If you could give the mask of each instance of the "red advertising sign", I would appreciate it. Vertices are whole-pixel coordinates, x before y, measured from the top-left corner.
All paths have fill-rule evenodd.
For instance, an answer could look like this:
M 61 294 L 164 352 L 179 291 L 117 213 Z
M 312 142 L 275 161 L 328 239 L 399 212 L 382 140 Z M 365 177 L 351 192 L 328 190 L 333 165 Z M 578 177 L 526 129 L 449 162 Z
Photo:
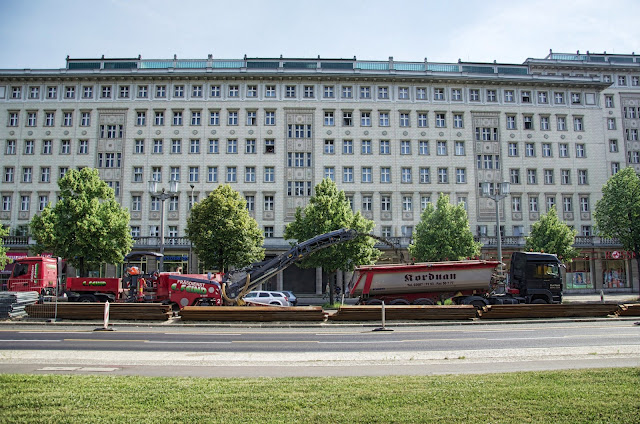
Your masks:
M 610 259 L 614 260 L 625 259 L 631 259 L 635 258 L 635 256 L 633 252 L 627 251 L 607 251 L 605 252 L 604 253 L 604 259 Z

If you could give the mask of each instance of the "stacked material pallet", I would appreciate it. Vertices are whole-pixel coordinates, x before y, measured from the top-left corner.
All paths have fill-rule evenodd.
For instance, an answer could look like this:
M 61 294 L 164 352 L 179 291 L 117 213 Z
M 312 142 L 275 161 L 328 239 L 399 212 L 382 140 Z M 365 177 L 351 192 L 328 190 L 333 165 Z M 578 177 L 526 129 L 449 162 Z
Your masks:
M 469 320 L 477 317 L 476 309 L 470 305 L 446 305 L 442 306 L 428 305 L 391 305 L 385 307 L 385 320 Z M 330 320 L 343 321 L 380 321 L 382 316 L 382 306 L 374 305 L 360 305 L 356 306 L 341 306 L 336 314 L 330 316 Z
M 39 293 L 35 291 L 31 291 L 27 292 L 0 292 L 0 319 L 11 318 L 19 318 L 27 315 L 27 314 L 24 308 L 37 302 L 39 298 Z
M 180 316 L 183 321 L 246 321 L 250 322 L 289 321 L 324 321 L 326 318 L 326 314 L 320 306 L 283 307 L 278 306 L 195 306 L 191 307 L 186 307 L 180 312 Z
M 618 308 L 616 312 L 618 316 L 640 316 L 640 303 L 637 303 L 633 304 L 622 304 L 618 305 Z
M 68 303 L 51 304 L 39 304 L 28 306 L 26 310 L 29 316 L 39 318 L 54 318 L 74 320 L 102 320 L 104 317 L 105 307 L 105 303 L 76 303 L 72 302 Z M 109 309 L 109 315 L 111 320 L 167 320 L 172 314 L 171 306 L 158 303 L 111 303 Z
M 573 317 L 604 317 L 615 314 L 619 306 L 615 303 L 599 304 L 525 304 L 503 305 L 491 305 L 484 307 L 481 316 L 482 319 L 507 319 L 530 318 L 550 318 Z

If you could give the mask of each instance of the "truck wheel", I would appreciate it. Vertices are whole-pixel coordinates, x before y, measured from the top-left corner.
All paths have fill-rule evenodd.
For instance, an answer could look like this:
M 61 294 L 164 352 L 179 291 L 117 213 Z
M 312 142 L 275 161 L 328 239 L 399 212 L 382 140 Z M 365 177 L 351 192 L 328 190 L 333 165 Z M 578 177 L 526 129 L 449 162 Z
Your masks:
M 388 304 L 393 305 L 409 305 L 409 303 L 407 300 L 403 299 L 394 299 Z
M 433 300 L 426 298 L 418 298 L 420 299 L 416 299 L 413 303 L 415 305 L 434 305 L 434 304 Z
M 538 298 L 536 299 L 535 299 L 530 303 L 535 304 L 545 304 L 549 303 L 544 299 Z
M 469 303 L 477 309 L 481 309 L 485 307 L 486 305 L 486 303 L 480 300 L 475 300 Z
M 381 305 L 382 303 L 382 301 L 378 299 L 370 299 L 372 300 L 368 300 L 364 303 L 367 305 Z
M 78 298 L 78 302 L 88 303 L 91 302 L 97 302 L 97 300 L 95 296 L 93 295 L 83 295 Z

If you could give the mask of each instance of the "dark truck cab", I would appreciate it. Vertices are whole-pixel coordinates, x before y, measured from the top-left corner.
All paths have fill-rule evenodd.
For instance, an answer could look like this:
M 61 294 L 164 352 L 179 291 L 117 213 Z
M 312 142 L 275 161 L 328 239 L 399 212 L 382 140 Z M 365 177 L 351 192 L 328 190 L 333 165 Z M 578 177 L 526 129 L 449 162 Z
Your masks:
M 535 252 L 513 252 L 511 260 L 511 266 L 509 275 L 510 279 L 510 289 L 518 292 L 517 296 L 524 297 L 524 303 L 561 303 L 563 286 L 561 268 L 562 264 L 556 255 Z

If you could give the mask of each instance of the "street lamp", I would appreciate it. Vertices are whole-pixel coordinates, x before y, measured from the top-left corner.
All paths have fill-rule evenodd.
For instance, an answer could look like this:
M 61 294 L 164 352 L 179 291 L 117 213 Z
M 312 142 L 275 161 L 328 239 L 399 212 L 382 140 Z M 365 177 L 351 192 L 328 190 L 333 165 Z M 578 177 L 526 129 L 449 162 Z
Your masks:
M 164 230 L 165 224 L 164 219 L 165 201 L 173 195 L 178 192 L 178 182 L 173 180 L 170 181 L 170 185 L 168 194 L 163 187 L 161 191 L 157 191 L 157 181 L 149 181 L 148 187 L 148 191 L 152 197 L 158 197 L 161 201 L 161 213 L 160 236 L 160 252 L 162 256 L 160 257 L 158 271 L 161 272 L 163 271 L 164 259 Z
M 494 184 L 489 182 L 482 182 L 481 184 L 482 196 L 489 198 L 495 201 L 496 211 L 496 223 L 497 253 L 499 262 L 502 263 L 502 250 L 500 224 L 499 204 L 498 201 L 503 199 L 510 194 L 510 183 L 506 181 L 497 184 L 497 190 L 492 190 Z

